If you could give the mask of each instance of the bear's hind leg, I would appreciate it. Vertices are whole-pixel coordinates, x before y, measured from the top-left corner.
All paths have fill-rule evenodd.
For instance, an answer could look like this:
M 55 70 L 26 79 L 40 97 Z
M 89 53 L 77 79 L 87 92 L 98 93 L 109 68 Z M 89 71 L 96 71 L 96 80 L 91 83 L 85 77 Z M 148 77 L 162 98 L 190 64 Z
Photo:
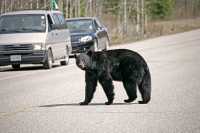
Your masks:
M 136 81 L 134 80 L 124 80 L 123 83 L 125 89 L 128 96 L 128 99 L 124 100 L 124 102 L 128 103 L 132 102 L 137 98 L 137 94 Z
M 150 73 L 151 72 L 147 71 L 144 76 L 141 83 L 139 85 L 139 90 L 141 94 L 142 97 L 142 101 L 139 101 L 139 104 L 145 104 L 149 102 L 151 98 L 151 78 Z

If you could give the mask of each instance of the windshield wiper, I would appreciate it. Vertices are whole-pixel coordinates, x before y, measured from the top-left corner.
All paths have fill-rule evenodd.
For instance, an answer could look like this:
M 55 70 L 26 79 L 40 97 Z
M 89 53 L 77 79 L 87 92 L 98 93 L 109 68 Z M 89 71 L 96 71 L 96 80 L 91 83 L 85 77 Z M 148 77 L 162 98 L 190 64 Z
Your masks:
M 27 31 L 37 31 L 35 32 L 39 31 L 37 32 L 43 31 L 41 29 L 37 29 L 29 28 L 23 28 L 20 30 Z
M 13 32 L 11 30 L 3 28 L 4 29 L 0 29 L 0 33 L 6 33 Z
M 5 28 L 1 29 L 0 30 L 1 31 L 7 31 L 7 29 L 3 29 Z
M 14 29 L 10 30 L 6 29 L 1 29 L 0 32 L 2 33 L 6 32 L 4 33 L 19 33 L 24 31 L 21 29 Z
M 4 29 L 0 29 L 0 33 L 14 33 L 27 32 L 40 32 L 44 30 L 39 29 L 27 28 L 13 29 L 11 30 L 3 28 Z

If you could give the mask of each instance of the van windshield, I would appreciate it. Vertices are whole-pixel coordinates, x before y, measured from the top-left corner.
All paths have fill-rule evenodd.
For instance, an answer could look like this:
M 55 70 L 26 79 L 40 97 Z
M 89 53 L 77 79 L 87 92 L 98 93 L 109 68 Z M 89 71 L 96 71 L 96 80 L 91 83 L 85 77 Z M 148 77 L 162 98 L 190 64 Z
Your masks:
M 0 34 L 13 33 L 21 33 L 38 32 L 45 32 L 46 26 L 46 24 L 45 15 L 41 14 L 18 14 L 16 15 L 9 15 L 1 16 L 0 19 Z

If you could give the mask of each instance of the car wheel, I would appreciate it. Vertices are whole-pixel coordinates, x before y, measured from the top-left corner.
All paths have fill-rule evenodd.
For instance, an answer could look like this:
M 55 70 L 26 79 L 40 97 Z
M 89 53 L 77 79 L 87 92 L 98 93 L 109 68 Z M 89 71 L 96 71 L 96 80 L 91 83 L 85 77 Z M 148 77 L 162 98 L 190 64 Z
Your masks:
M 48 49 L 47 54 L 46 60 L 44 64 L 43 65 L 45 69 L 51 69 L 53 65 L 53 55 L 51 49 Z
M 20 64 L 12 64 L 12 68 L 18 70 L 16 69 L 20 69 Z
M 65 60 L 60 62 L 61 65 L 68 65 L 69 61 L 69 49 L 70 48 L 66 47 L 66 55 Z
M 90 50 L 95 51 L 95 52 L 98 51 L 98 43 L 96 39 L 95 38 L 94 43 L 91 47 Z

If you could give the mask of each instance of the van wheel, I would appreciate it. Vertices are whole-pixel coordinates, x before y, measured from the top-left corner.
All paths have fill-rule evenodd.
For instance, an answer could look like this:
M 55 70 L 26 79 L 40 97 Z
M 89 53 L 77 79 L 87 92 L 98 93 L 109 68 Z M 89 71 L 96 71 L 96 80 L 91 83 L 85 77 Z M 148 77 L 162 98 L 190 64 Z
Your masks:
M 12 64 L 12 68 L 16 70 L 20 69 L 20 64 Z
M 46 69 L 51 69 L 53 65 L 53 57 L 51 49 L 48 49 L 45 62 L 44 61 L 43 67 Z
M 69 61 L 69 49 L 70 48 L 66 47 L 66 55 L 65 60 L 60 62 L 61 65 L 68 65 Z

